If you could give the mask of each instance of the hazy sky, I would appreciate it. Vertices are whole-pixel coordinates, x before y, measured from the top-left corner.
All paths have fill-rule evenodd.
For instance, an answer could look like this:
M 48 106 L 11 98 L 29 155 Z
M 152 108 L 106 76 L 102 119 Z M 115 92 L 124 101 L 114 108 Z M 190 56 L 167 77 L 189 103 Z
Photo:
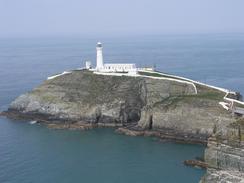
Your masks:
M 63 35 L 69 36 L 80 35 L 94 35 L 103 36 L 101 35 L 141 34 L 196 33 L 206 33 L 244 32 L 244 0 L 0 0 L 0 37 L 42 36 Z

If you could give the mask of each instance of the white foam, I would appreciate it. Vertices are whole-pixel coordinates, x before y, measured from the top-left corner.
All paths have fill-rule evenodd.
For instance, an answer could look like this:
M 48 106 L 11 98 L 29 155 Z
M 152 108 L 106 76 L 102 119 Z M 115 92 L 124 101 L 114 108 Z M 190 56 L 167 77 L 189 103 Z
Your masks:
M 28 123 L 32 124 L 36 124 L 38 122 L 36 121 L 31 121 Z

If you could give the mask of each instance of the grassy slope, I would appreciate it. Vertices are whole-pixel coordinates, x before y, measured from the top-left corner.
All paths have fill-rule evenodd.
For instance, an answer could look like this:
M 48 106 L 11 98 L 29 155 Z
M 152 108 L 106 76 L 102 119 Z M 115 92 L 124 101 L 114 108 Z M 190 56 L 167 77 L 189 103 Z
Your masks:
M 174 97 L 173 101 L 174 100 L 180 100 L 192 98 L 196 98 L 207 99 L 219 101 L 223 100 L 223 98 L 225 95 L 225 93 L 221 91 L 204 86 L 196 83 L 194 83 L 198 91 L 198 94 L 196 95 L 192 95 L 184 96 Z M 154 77 L 165 78 L 177 79 L 179 80 L 186 81 L 190 82 L 187 80 L 186 80 L 176 77 L 165 75 L 162 74 L 164 73 L 157 73 L 143 72 L 139 72 L 139 74 L 146 76 L 150 76 Z

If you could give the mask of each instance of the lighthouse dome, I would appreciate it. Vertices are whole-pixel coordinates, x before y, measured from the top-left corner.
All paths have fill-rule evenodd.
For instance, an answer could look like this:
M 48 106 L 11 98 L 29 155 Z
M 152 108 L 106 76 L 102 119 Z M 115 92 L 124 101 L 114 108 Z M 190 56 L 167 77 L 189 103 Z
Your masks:
M 100 42 L 98 42 L 97 45 L 97 47 L 102 47 L 102 43 Z

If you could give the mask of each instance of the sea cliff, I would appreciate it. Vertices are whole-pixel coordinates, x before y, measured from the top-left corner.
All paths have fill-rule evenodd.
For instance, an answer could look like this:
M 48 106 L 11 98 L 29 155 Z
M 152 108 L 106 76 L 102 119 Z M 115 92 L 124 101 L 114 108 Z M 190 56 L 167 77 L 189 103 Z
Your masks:
M 202 178 L 201 182 L 215 182 L 223 177 L 221 171 L 229 175 L 242 174 L 243 170 L 243 135 L 242 118 L 234 115 L 218 103 L 223 101 L 226 93 L 220 90 L 209 87 L 180 78 L 176 78 L 156 73 L 141 73 L 136 76 L 118 75 L 109 75 L 97 74 L 87 70 L 76 70 L 45 81 L 39 86 L 31 91 L 20 96 L 10 104 L 9 109 L 1 114 L 12 118 L 21 118 L 38 121 L 44 123 L 53 128 L 88 129 L 98 126 L 114 126 L 118 127 L 117 132 L 129 135 L 137 135 L 156 136 L 161 138 L 194 143 L 201 143 L 208 144 L 206 149 L 205 158 L 209 168 L 206 175 Z
M 217 131 L 208 139 L 208 143 L 207 147 L 205 151 L 205 160 L 209 167 L 206 175 L 201 180 L 202 183 L 209 182 L 213 183 L 218 182 L 231 182 L 235 183 L 244 181 L 244 118 L 241 118 L 228 125 L 225 129 L 221 129 Z

